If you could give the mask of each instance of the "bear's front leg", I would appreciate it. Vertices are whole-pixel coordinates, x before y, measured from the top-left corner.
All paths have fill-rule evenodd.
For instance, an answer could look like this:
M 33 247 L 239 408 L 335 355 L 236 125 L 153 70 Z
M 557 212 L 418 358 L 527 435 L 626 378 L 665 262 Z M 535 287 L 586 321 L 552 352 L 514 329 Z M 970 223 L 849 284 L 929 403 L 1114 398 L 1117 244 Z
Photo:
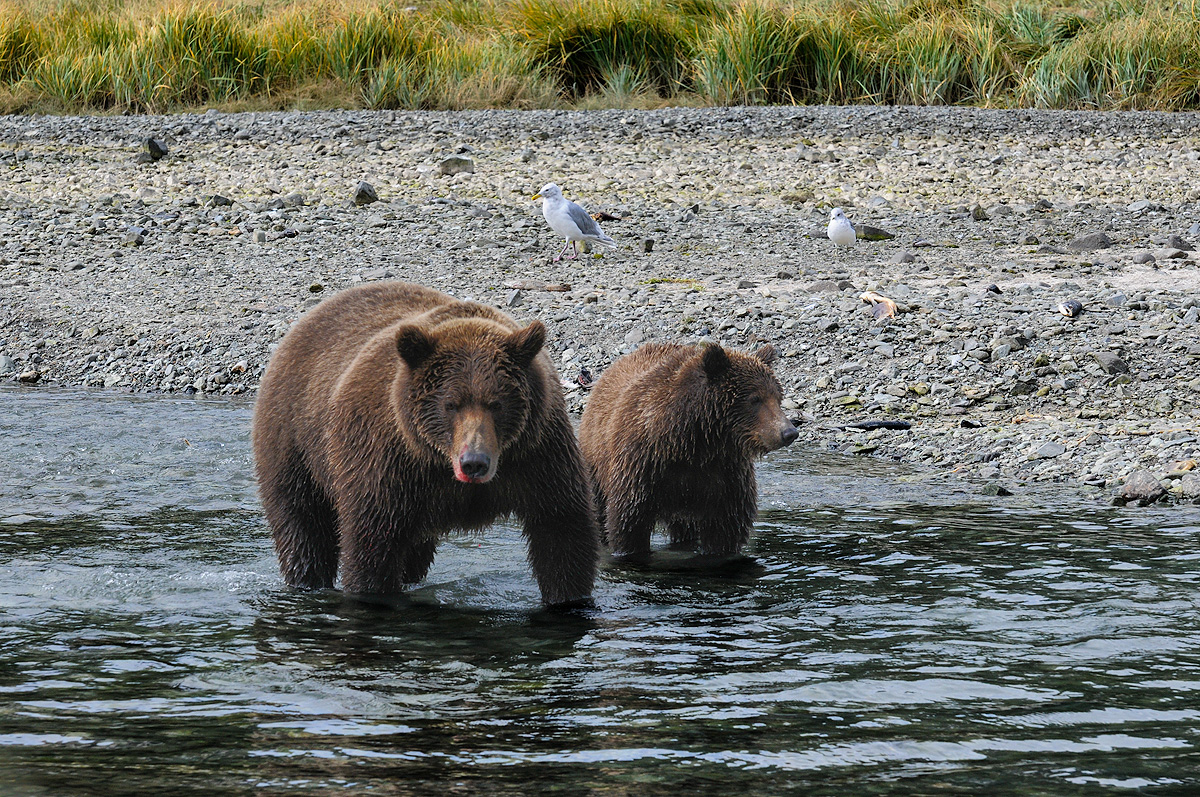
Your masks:
M 525 518 L 524 531 L 527 540 L 529 565 L 541 591 L 543 602 L 549 606 L 558 606 L 584 602 L 590 598 L 595 582 L 599 547 L 598 534 L 590 509 L 577 504 L 571 508 L 561 507 L 552 512 L 535 514 Z
M 744 462 L 728 468 L 723 472 L 713 476 L 713 489 L 705 500 L 706 511 L 697 512 L 694 517 L 699 553 L 706 556 L 723 557 L 735 555 L 748 540 L 757 514 L 757 490 L 755 474 L 752 462 Z
M 403 523 L 393 507 L 372 502 L 372 506 L 347 509 L 339 514 L 340 525 L 342 586 L 345 593 L 364 595 L 401 593 L 405 586 L 423 579 L 433 560 L 437 541 Z
M 272 533 L 283 576 L 287 584 L 294 587 L 317 589 L 333 587 L 337 575 L 339 551 L 336 512 L 321 487 L 304 466 L 300 454 L 294 451 L 290 456 L 280 455 L 265 462 L 260 457 L 259 470 L 260 495 Z
M 542 594 L 543 602 L 551 607 L 582 603 L 590 599 L 596 576 L 599 551 L 599 537 L 589 483 L 577 452 L 574 457 L 566 455 L 540 457 L 534 460 L 558 469 L 553 473 L 539 467 L 527 482 L 536 488 L 520 502 L 517 513 L 523 520 L 530 566 Z

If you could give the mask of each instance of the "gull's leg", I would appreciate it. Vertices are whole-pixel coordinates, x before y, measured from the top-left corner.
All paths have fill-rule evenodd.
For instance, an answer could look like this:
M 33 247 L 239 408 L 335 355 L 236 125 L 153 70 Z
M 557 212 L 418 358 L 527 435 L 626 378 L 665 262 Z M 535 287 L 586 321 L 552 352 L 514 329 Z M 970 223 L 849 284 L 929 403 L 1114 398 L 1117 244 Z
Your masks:
M 553 258 L 553 262 L 559 262 L 567 250 L 571 243 L 569 238 L 564 245 L 563 249 Z

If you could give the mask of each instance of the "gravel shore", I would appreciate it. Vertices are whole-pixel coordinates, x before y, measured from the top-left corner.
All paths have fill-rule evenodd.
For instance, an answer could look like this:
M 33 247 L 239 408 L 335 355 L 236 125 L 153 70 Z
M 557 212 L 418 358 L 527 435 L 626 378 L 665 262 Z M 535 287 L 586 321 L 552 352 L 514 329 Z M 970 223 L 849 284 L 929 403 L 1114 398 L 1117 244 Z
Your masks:
M 520 319 L 542 318 L 574 412 L 588 399 L 581 372 L 596 377 L 613 359 L 646 341 L 712 339 L 738 348 L 773 342 L 783 354 L 777 368 L 804 444 L 892 459 L 976 479 L 996 493 L 1035 481 L 1067 482 L 1145 502 L 1161 490 L 1186 501 L 1200 498 L 1194 462 L 1200 453 L 1200 187 L 1200 116 L 1189 114 L 994 111 L 957 108 L 791 107 L 581 112 L 348 112 L 188 115 L 165 117 L 0 117 L 0 378 L 30 385 L 81 385 L 120 390 L 233 394 L 253 392 L 274 345 L 301 313 L 335 291 L 372 279 L 407 279 L 504 308 Z M 617 218 L 600 222 L 621 249 L 553 264 L 560 247 L 529 197 L 550 179 L 583 206 Z M 861 232 L 855 247 L 838 249 L 822 232 L 832 206 L 841 206 Z M 876 318 L 860 295 L 871 290 L 897 303 L 895 316 Z M 152 136 L 168 150 L 155 161 L 144 143 Z M 909 428 L 853 428 L 859 422 L 890 421 Z M 1057 308 L 1072 298 L 1084 309 L 1071 318 Z M 864 224 L 895 236 L 863 241 Z

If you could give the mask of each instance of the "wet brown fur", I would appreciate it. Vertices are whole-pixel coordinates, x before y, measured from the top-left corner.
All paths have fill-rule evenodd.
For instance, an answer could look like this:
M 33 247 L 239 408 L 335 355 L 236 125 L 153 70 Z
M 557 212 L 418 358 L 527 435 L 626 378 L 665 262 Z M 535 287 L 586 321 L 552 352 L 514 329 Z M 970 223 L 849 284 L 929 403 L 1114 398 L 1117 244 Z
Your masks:
M 592 391 L 580 428 L 581 446 L 592 473 L 602 531 L 617 556 L 642 557 L 649 555 L 651 534 L 657 521 L 665 522 L 673 546 L 717 556 L 734 555 L 748 539 L 757 510 L 757 490 L 753 462 L 758 456 L 793 442 L 798 434 L 781 410 L 782 390 L 770 367 L 777 354 L 767 345 L 752 355 L 713 346 L 647 344 L 616 361 L 602 376 Z
M 570 603 L 590 596 L 595 576 L 598 540 L 587 473 L 567 414 L 556 370 L 542 347 L 546 330 L 536 321 L 523 328 L 502 312 L 409 283 L 374 283 L 339 293 L 305 315 L 283 339 L 263 378 L 255 410 L 252 434 L 260 492 L 285 580 L 294 587 L 332 588 L 340 568 L 343 590 L 357 594 L 392 594 L 426 576 L 440 537 L 453 530 L 481 528 L 510 513 L 523 520 L 530 564 L 546 604 Z M 475 484 L 463 480 L 472 456 L 479 472 Z

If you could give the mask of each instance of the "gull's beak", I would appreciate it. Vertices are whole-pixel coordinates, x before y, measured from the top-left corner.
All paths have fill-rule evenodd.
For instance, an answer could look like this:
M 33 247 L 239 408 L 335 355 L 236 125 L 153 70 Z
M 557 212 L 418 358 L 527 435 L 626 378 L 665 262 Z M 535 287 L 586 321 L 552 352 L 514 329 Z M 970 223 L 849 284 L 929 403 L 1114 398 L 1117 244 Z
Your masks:
M 533 196 L 531 201 L 535 201 L 542 198 L 542 195 L 539 193 Z

